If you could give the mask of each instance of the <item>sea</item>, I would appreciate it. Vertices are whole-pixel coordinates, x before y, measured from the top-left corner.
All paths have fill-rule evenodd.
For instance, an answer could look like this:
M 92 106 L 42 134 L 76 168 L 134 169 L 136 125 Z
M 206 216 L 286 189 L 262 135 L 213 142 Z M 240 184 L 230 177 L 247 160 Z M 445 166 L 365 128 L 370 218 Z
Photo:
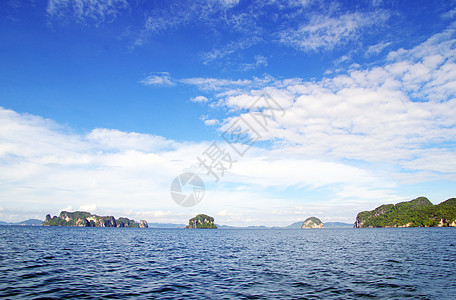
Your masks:
M 10 299 L 265 299 L 361 299 L 365 298 L 396 299 L 408 298 L 421 299 L 456 299 L 456 228 L 409 228 L 285 230 L 281 229 L 259 230 L 161 229 L 0 226 L 0 297 Z

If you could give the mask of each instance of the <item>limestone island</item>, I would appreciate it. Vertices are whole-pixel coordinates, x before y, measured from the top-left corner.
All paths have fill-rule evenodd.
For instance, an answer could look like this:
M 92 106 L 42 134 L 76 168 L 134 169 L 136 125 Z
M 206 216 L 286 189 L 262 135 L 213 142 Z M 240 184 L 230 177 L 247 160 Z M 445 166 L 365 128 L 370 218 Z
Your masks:
M 301 229 L 315 229 L 324 228 L 324 225 L 322 221 L 316 217 L 308 217 L 303 223 L 301 227 Z
M 354 228 L 366 228 L 389 227 L 456 227 L 456 198 L 449 199 L 437 205 L 433 205 L 426 197 L 420 197 L 413 200 L 396 204 L 390 204 L 382 205 L 371 211 L 364 211 L 359 213 L 354 224 Z
M 184 228 L 191 229 L 217 229 L 217 227 L 214 222 L 214 218 L 204 214 L 198 214 L 196 217 L 189 219 L 189 224 Z
M 148 228 L 148 223 L 144 220 L 140 220 L 140 223 L 136 222 L 132 219 L 130 219 L 123 217 L 116 219 L 112 216 L 100 216 L 94 215 L 88 212 L 78 211 L 72 212 L 62 211 L 58 217 L 56 216 L 53 217 L 49 214 L 46 215 L 45 220 L 42 224 L 44 226 L 67 226 L 90 227 L 118 227 L 141 228 Z

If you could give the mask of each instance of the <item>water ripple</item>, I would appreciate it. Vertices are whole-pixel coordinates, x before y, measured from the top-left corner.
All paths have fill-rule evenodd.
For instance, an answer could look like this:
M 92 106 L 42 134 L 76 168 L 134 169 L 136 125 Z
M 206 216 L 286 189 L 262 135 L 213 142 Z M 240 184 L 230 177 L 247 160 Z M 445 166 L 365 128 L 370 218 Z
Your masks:
M 296 230 L 173 230 L 118 228 L 29 227 L 17 226 L 0 226 L 0 296 L 10 299 L 39 298 L 122 299 L 171 299 L 182 298 L 195 299 L 208 298 L 233 299 L 334 299 L 389 298 L 453 299 L 456 292 L 456 246 L 456 228 L 352 229 Z

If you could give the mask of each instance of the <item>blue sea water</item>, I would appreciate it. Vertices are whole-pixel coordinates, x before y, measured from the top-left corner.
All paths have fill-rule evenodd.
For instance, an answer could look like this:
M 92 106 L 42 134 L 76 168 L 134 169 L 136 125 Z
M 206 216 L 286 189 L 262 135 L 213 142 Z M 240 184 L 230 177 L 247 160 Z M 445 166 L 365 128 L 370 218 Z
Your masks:
M 51 227 L 0 226 L 0 297 L 11 299 L 32 299 L 36 298 L 135 299 L 320 299 L 389 298 L 456 299 L 456 228 L 333 229 L 311 230 L 205 230 Z

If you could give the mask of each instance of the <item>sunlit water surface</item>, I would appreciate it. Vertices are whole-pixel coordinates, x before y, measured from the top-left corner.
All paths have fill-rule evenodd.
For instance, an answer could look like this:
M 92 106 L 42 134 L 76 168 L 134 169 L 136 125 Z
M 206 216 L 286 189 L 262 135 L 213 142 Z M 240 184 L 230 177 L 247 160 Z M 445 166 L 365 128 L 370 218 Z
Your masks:
M 11 299 L 56 298 L 84 298 L 141 299 L 148 298 L 159 299 L 190 298 L 227 299 L 232 298 L 255 299 L 318 298 L 329 299 L 372 298 L 393 298 L 456 299 L 456 228 L 347 229 L 299 230 L 200 230 L 166 229 L 46 227 L 0 226 L 0 296 Z

